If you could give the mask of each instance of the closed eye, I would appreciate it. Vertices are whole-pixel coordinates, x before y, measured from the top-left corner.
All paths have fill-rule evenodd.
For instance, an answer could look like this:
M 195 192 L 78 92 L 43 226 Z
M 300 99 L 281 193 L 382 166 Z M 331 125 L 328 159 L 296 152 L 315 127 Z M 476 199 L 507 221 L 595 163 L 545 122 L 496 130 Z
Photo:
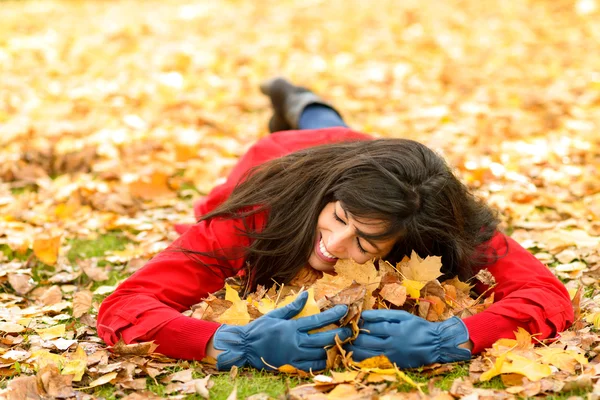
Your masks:
M 367 252 L 361 245 L 359 237 L 357 237 L 356 240 L 359 251 L 363 254 L 366 254 Z M 345 225 L 347 225 L 347 223 L 339 217 L 335 211 L 334 209 L 333 214 L 334 218 L 339 222 Z

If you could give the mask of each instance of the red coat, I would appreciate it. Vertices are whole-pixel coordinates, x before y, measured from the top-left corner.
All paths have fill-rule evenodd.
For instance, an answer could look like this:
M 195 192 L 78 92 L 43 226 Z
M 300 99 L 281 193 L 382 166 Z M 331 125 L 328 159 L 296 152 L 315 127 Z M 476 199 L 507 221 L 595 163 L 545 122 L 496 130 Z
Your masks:
M 239 234 L 235 229 L 243 227 L 241 221 L 213 219 L 195 224 L 169 246 L 121 284 L 116 291 L 104 300 L 99 310 L 97 327 L 99 336 L 109 345 L 114 345 L 121 336 L 126 343 L 154 340 L 159 346 L 157 351 L 174 358 L 199 360 L 204 358 L 206 346 L 220 324 L 183 316 L 181 312 L 224 286 L 225 275 L 201 266 L 176 249 L 181 248 L 210 252 L 217 250 L 249 245 L 249 239 Z M 496 277 L 497 285 L 492 291 L 496 302 L 485 311 L 464 320 L 474 345 L 473 354 L 491 346 L 498 338 L 511 338 L 519 326 L 532 333 L 539 333 L 538 339 L 550 337 L 569 327 L 573 320 L 573 311 L 568 293 L 563 285 L 544 265 L 512 239 L 498 232 L 489 243 L 501 255 L 507 253 L 487 269 Z M 196 216 L 202 215 L 213 209 L 226 199 L 245 171 L 268 160 L 311 146 L 348 140 L 371 140 L 369 136 L 343 128 L 279 132 L 260 140 L 241 158 L 225 183 L 214 188 L 208 196 L 198 202 L 194 208 Z M 264 226 L 264 215 L 254 215 L 248 222 L 251 228 Z M 244 262 L 243 258 L 228 261 L 232 271 L 241 269 Z M 486 288 L 480 284 L 476 289 L 481 292 Z M 215 260 L 204 258 L 208 265 Z

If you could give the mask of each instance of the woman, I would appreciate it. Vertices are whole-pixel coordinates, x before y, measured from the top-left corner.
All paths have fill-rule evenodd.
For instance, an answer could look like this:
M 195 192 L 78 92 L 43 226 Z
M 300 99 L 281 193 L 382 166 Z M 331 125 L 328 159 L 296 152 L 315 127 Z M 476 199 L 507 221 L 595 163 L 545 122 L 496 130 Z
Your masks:
M 400 139 L 375 139 L 348 129 L 338 113 L 312 92 L 276 78 L 260 88 L 270 97 L 275 112 L 268 126 L 273 134 L 254 145 L 233 170 L 228 179 L 194 207 L 200 221 L 128 279 L 102 303 L 98 318 L 98 334 L 111 346 L 122 337 L 126 343 L 155 340 L 161 353 L 176 358 L 200 360 L 207 355 L 214 356 L 220 369 L 247 365 L 259 368 L 289 364 L 303 370 L 323 370 L 326 360 L 325 346 L 333 344 L 336 334 L 343 340 L 351 335 L 347 327 L 308 335 L 309 331 L 342 319 L 347 308 L 341 305 L 311 317 L 292 319 L 302 308 L 308 296 L 301 294 L 293 303 L 259 318 L 245 326 L 230 326 L 186 317 L 180 313 L 223 286 L 225 279 L 248 267 L 251 286 L 289 282 L 304 265 L 329 273 L 338 259 L 351 258 L 360 263 L 382 257 L 394 263 L 414 249 L 420 256 L 441 255 L 445 277 L 458 276 L 465 281 L 485 266 L 495 278 L 494 304 L 483 312 L 462 320 L 456 317 L 436 324 L 398 310 L 371 310 L 361 313 L 362 331 L 349 347 L 356 361 L 383 353 L 400 367 L 414 367 L 432 363 L 465 360 L 522 327 L 540 339 L 552 337 L 572 324 L 573 312 L 566 289 L 544 265 L 514 241 L 496 230 L 497 220 L 493 212 L 469 193 L 439 156 L 418 142 Z M 480 284 L 475 289 L 482 293 L 486 288 Z

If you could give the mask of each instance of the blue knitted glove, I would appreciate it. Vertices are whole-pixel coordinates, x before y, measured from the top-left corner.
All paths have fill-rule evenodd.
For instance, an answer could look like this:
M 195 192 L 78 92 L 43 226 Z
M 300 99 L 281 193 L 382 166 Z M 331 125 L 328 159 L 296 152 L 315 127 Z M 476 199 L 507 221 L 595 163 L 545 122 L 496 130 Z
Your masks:
M 277 367 L 288 364 L 305 371 L 314 370 L 322 370 L 326 368 L 326 352 L 324 347 L 335 343 L 335 336 L 338 335 L 342 341 L 351 336 L 351 328 L 339 328 L 327 331 L 310 334 L 308 332 L 339 321 L 347 312 L 347 306 L 337 306 L 331 309 L 315 315 L 292 320 L 303 308 L 308 298 L 308 292 L 303 292 L 289 305 L 272 311 L 244 326 L 222 325 L 216 332 L 213 339 L 213 345 L 215 349 L 224 351 L 217 356 L 217 367 L 221 370 L 228 370 L 234 365 L 240 367 L 247 365 L 260 369 L 272 369 L 262 361 L 261 357 L 270 365 Z
M 346 350 L 353 351 L 353 359 L 357 361 L 383 354 L 400 368 L 418 367 L 438 362 L 446 363 L 471 359 L 471 352 L 467 349 L 456 347 L 469 340 L 469 334 L 463 321 L 459 317 L 454 317 L 442 322 L 431 322 L 401 310 L 368 310 L 361 314 L 361 331 L 353 343 L 345 346 Z

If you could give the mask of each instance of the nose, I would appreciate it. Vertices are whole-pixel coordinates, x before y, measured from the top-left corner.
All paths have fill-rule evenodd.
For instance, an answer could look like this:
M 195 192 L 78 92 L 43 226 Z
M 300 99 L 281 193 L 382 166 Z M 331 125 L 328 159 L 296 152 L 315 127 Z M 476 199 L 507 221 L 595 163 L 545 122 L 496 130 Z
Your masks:
M 328 251 L 334 255 L 339 258 L 345 258 L 348 247 L 348 242 L 351 232 L 347 229 L 337 229 L 339 230 L 332 231 L 327 241 L 326 247 Z

